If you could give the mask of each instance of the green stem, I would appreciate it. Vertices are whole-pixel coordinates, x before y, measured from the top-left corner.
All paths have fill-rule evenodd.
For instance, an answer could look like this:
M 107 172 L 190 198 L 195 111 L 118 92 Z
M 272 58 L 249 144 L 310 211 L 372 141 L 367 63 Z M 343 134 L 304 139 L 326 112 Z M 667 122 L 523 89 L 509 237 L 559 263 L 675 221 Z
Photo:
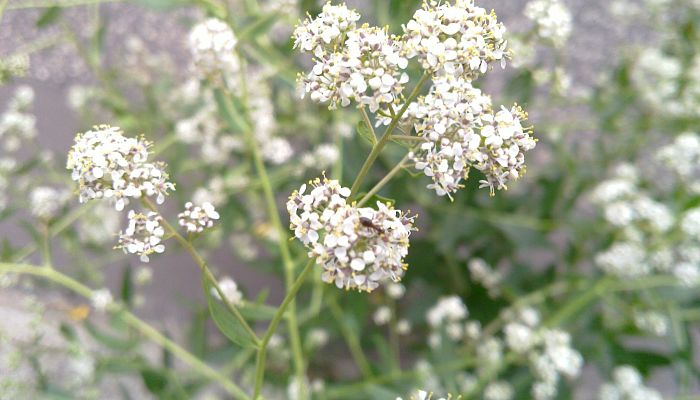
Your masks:
M 73 210 L 51 225 L 49 229 L 49 237 L 56 236 L 65 230 L 83 215 L 92 209 L 97 202 L 91 202 Z M 37 243 L 32 243 L 21 249 L 18 254 L 14 257 L 13 261 L 18 263 L 23 261 L 37 250 Z
M 163 348 L 169 351 L 202 375 L 216 382 L 232 396 L 237 399 L 250 400 L 244 391 L 226 377 L 162 334 L 119 304 L 112 304 L 106 310 L 119 318 L 146 337 Z M 90 288 L 53 268 L 41 267 L 32 265 L 0 263 L 0 274 L 9 273 L 32 275 L 46 279 L 62 286 L 88 299 L 92 298 L 93 292 Z
M 268 216 L 277 232 L 280 254 L 283 262 L 285 286 L 289 293 L 293 284 L 294 274 L 294 264 L 288 242 L 287 230 L 283 227 L 269 176 L 257 142 L 249 123 L 241 121 L 244 137 L 252 154 L 255 167 L 262 186 Z M 298 382 L 304 399 L 305 387 L 304 383 L 305 373 L 305 365 L 296 312 L 296 305 L 293 299 L 289 307 L 289 312 L 286 317 L 294 364 Z M 232 119 L 237 117 L 229 95 L 225 94 L 221 96 L 224 108 L 224 112 Z M 244 100 L 248 96 L 244 92 Z
M 294 283 L 289 288 L 286 295 L 271 321 L 269 326 L 262 339 L 259 347 L 256 361 L 255 384 L 253 399 L 258 400 L 264 379 L 266 354 L 268 345 L 271 338 L 275 332 L 279 323 L 284 315 L 287 308 L 293 303 L 294 299 L 307 277 L 312 272 L 315 265 L 315 260 L 311 259 L 306 265 Z
M 178 233 L 176 229 L 163 217 L 162 224 L 166 231 L 166 234 L 176 239 L 181 246 L 187 251 L 200 269 L 207 281 L 212 284 L 228 311 L 234 316 L 243 327 L 256 345 L 259 345 L 260 341 L 255 333 L 240 312 L 237 307 L 232 304 L 225 295 L 218 282 L 209 268 L 207 263 L 194 247 L 191 242 Z M 143 203 L 151 210 L 157 212 L 157 208 L 147 197 L 143 197 Z
M 365 161 L 351 188 L 351 196 L 355 195 L 358 191 L 369 170 L 385 146 L 391 138 L 393 132 L 396 128 L 405 112 L 413 101 L 418 96 L 423 85 L 429 78 L 431 74 L 425 73 L 420 79 L 416 86 L 411 93 L 404 104 L 399 111 L 393 118 L 381 139 L 375 145 Z
M 409 157 L 408 152 L 395 167 L 383 178 L 379 182 L 359 201 L 357 206 L 359 207 L 365 204 L 372 196 L 376 194 L 403 168 L 405 164 Z
M 561 308 L 545 322 L 544 326 L 559 326 L 572 316 L 579 312 L 597 298 L 601 296 L 611 287 L 614 282 L 610 277 L 602 277 L 581 294 L 569 302 Z
M 2 22 L 2 18 L 8 2 L 10 0 L 0 0 L 0 23 Z

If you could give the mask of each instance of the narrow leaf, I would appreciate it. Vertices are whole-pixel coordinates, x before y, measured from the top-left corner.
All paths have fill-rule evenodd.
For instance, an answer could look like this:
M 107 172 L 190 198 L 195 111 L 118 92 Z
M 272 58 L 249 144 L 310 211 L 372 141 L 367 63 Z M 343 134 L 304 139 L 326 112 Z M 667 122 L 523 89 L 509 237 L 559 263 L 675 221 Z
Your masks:
M 250 336 L 233 314 L 232 315 L 221 302 L 212 295 L 213 286 L 205 279 L 203 279 L 203 285 L 204 291 L 212 318 L 219 329 L 225 336 L 235 343 L 245 348 L 255 348 L 257 347 Z
M 377 139 L 372 130 L 367 124 L 364 120 L 358 122 L 356 129 L 358 133 L 362 138 L 366 140 L 373 146 L 377 144 Z

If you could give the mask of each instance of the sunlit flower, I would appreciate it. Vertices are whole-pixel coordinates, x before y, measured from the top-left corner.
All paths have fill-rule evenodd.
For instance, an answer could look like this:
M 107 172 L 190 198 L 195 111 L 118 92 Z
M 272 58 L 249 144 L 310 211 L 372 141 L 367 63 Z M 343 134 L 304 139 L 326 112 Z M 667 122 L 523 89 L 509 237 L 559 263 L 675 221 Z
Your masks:
M 309 256 L 315 258 L 323 267 L 322 280 L 334 284 L 339 288 L 354 289 L 369 291 L 376 289 L 380 283 L 390 280 L 396 282 L 400 280 L 407 267 L 403 260 L 408 251 L 410 232 L 414 230 L 413 221 L 414 217 L 410 217 L 386 204 L 377 201 L 377 209 L 366 207 L 360 208 L 346 202 L 351 190 L 343 187 L 336 181 L 323 178 L 310 182 L 311 192 L 306 193 L 307 185 L 292 193 L 286 206 L 290 215 L 290 227 L 295 233 L 295 237 L 309 249 Z
M 79 184 L 79 202 L 103 198 L 113 200 L 116 210 L 122 210 L 130 198 L 139 198 L 143 196 L 156 196 L 157 203 L 162 204 L 168 192 L 174 190 L 174 184 L 169 181 L 169 177 L 165 170 L 165 164 L 161 162 L 148 163 L 150 143 L 141 138 L 127 138 L 119 128 L 101 125 L 75 137 L 75 142 L 68 155 L 67 168 L 72 170 L 71 178 Z

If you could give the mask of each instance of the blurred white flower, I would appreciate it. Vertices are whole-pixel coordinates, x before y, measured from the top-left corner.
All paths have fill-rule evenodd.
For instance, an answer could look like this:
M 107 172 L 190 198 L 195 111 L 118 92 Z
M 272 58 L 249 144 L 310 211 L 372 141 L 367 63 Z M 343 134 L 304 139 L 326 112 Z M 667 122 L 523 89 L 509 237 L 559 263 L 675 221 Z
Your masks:
M 48 186 L 39 186 L 32 189 L 29 196 L 30 210 L 33 216 L 45 220 L 50 220 L 57 216 L 58 212 L 64 207 L 70 197 L 70 193 L 66 190 L 53 188 Z
M 524 15 L 535 23 L 537 34 L 543 38 L 551 41 L 556 47 L 560 47 L 564 45 L 571 34 L 572 28 L 572 17 L 570 11 L 558 0 L 533 0 L 528 3 L 524 10 Z
M 92 305 L 96 310 L 100 312 L 104 312 L 113 302 L 113 298 L 111 292 L 106 288 L 101 288 L 103 289 L 93 290 L 91 301 L 92 301 Z
M 219 280 L 218 284 L 226 299 L 230 303 L 234 305 L 241 305 L 243 298 L 243 294 L 238 288 L 237 284 L 231 277 L 225 276 Z M 211 295 L 220 300 L 221 300 L 221 297 L 216 289 L 212 287 L 211 290 Z
M 215 18 L 211 18 L 194 26 L 189 33 L 188 43 L 190 52 L 192 56 L 195 70 L 201 79 L 209 79 L 216 83 L 220 82 L 222 78 L 226 78 L 231 76 L 237 72 L 240 66 L 235 49 L 238 41 L 230 27 L 223 21 Z

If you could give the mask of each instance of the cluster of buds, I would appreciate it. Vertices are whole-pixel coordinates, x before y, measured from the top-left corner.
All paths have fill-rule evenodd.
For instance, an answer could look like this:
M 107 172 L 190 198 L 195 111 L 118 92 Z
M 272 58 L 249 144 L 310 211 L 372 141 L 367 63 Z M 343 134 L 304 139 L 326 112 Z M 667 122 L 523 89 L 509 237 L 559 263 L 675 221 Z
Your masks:
M 72 170 L 71 178 L 79 184 L 79 198 L 82 203 L 92 199 L 106 198 L 113 201 L 117 210 L 123 210 L 130 198 L 139 198 L 143 196 L 156 196 L 157 203 L 162 204 L 168 192 L 174 190 L 174 184 L 169 181 L 168 175 L 165 171 L 165 164 L 161 162 L 149 163 L 148 159 L 151 143 L 141 138 L 127 138 L 119 128 L 106 125 L 100 125 L 85 133 L 76 135 L 75 142 L 68 155 L 67 168 Z
M 410 155 L 416 167 L 434 181 L 427 187 L 434 190 L 439 196 L 450 195 L 462 187 L 461 181 L 467 178 L 471 167 L 480 170 L 486 178 L 480 182 L 482 187 L 488 187 L 493 195 L 496 189 L 505 189 L 508 181 L 519 177 L 525 172 L 524 153 L 535 147 L 536 141 L 531 134 L 531 130 L 522 126 L 522 122 L 527 118 L 527 114 L 519 107 L 515 106 L 510 110 L 503 108 L 497 112 L 493 112 L 490 98 L 472 86 L 472 82 L 466 79 L 449 75 L 444 75 L 435 78 L 430 92 L 410 105 L 406 115 L 412 120 L 415 130 L 426 141 Z
M 508 56 L 507 43 L 504 38 L 505 26 L 498 22 L 494 12 L 489 13 L 484 9 L 475 5 L 473 0 L 456 0 L 453 5 L 448 1 L 436 1 L 432 0 L 423 2 L 423 7 L 414 14 L 413 19 L 404 26 L 403 53 L 409 58 L 417 57 L 425 70 L 433 72 L 443 71 L 447 74 L 464 77 L 470 80 L 487 71 L 492 62 L 499 61 L 503 67 Z
M 204 203 L 200 206 L 196 206 L 191 202 L 187 202 L 185 205 L 185 210 L 178 215 L 178 219 L 179 225 L 185 228 L 188 233 L 200 233 L 213 226 L 215 220 L 219 220 L 220 216 L 211 203 L 207 202 Z
M 142 262 L 148 262 L 150 253 L 163 253 L 165 247 L 162 242 L 165 232 L 162 222 L 162 217 L 156 212 L 140 213 L 130 210 L 128 214 L 128 224 L 127 229 L 119 233 L 119 242 L 116 248 L 121 249 L 127 254 L 135 254 L 139 255 Z
M 392 106 L 398 103 L 405 84 L 409 76 L 401 71 L 407 67 L 408 60 L 400 54 L 402 45 L 400 38 L 390 35 L 385 28 L 371 27 L 366 24 L 360 27 L 355 26 L 360 15 L 343 5 L 337 6 L 327 3 L 318 17 L 306 19 L 294 32 L 295 48 L 314 54 L 314 65 L 310 73 L 299 78 L 305 94 L 309 93 L 312 100 L 321 103 L 328 103 L 331 108 L 348 106 L 352 101 L 369 107 L 370 111 L 375 112 L 385 106 Z
M 410 217 L 386 204 L 377 201 L 377 209 L 366 207 L 357 207 L 353 204 L 348 204 L 349 189 L 341 186 L 337 181 L 320 178 L 310 182 L 311 190 L 307 195 L 305 185 L 292 193 L 287 204 L 290 217 L 290 226 L 299 240 L 309 249 L 309 256 L 315 258 L 318 263 L 323 266 L 322 281 L 334 284 L 339 288 L 354 289 L 371 292 L 382 283 L 390 280 L 396 282 L 400 281 L 407 266 L 403 260 L 408 251 L 410 234 L 414 229 L 414 217 Z

